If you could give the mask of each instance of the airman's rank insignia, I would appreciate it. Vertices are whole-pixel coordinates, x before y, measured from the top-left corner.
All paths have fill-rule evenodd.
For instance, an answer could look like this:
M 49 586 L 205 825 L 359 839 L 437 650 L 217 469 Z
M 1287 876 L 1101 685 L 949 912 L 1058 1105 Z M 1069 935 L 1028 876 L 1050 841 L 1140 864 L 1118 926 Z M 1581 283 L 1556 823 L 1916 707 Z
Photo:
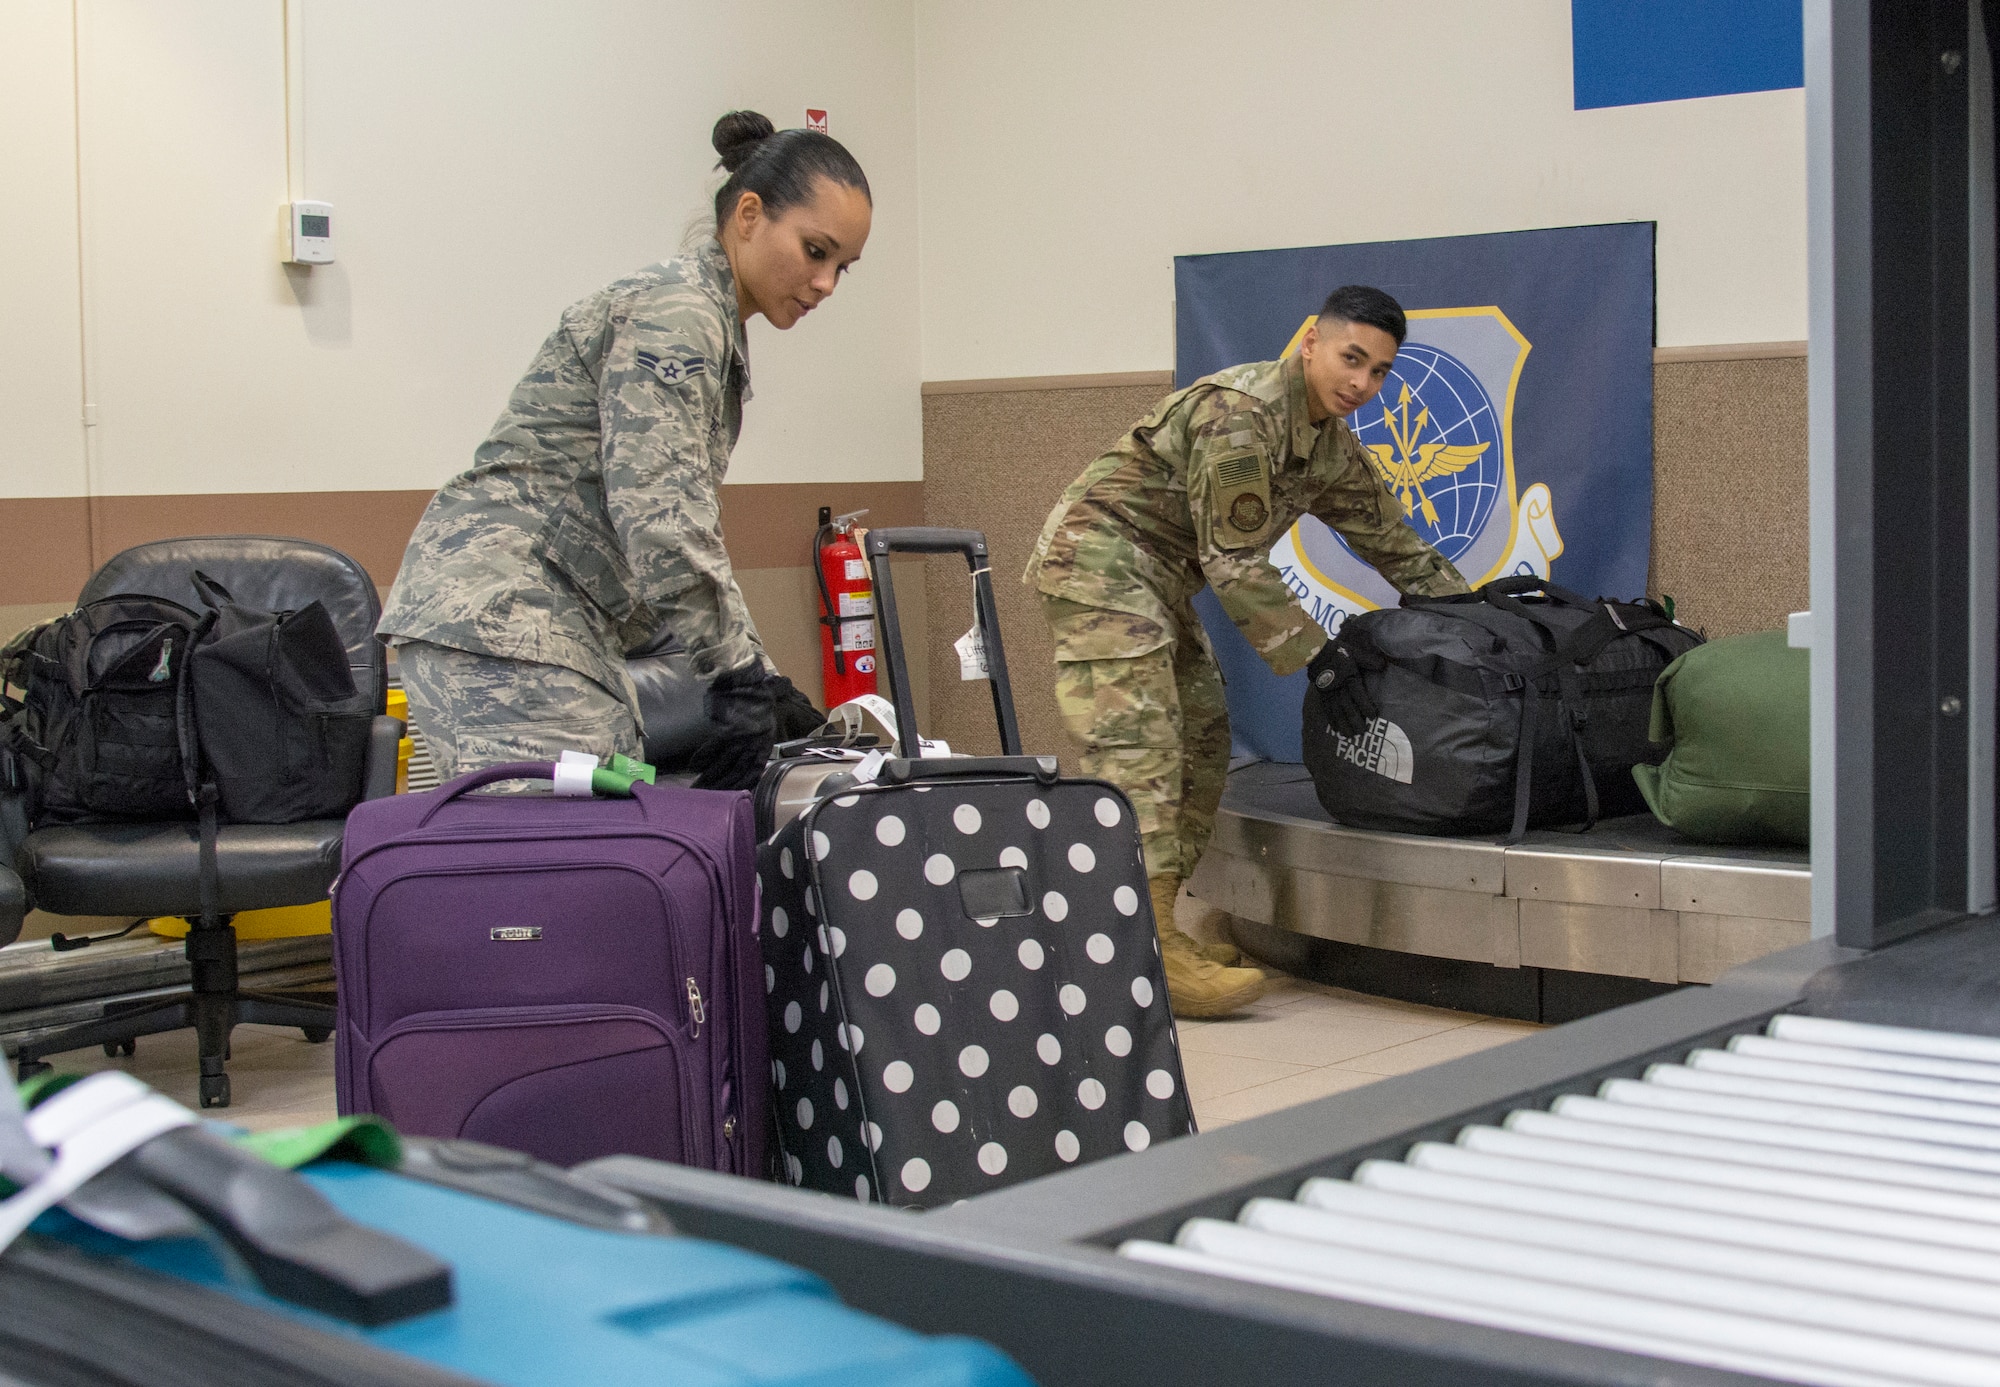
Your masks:
M 640 368 L 652 374 L 664 384 L 671 387 L 677 387 L 689 380 L 704 373 L 706 369 L 705 358 L 697 355 L 664 358 L 649 352 L 641 351 L 636 354 L 636 360 Z
M 1256 532 L 1264 526 L 1268 518 L 1268 507 L 1261 497 L 1253 493 L 1245 493 L 1236 497 L 1229 508 L 1229 521 L 1234 528 L 1247 534 Z

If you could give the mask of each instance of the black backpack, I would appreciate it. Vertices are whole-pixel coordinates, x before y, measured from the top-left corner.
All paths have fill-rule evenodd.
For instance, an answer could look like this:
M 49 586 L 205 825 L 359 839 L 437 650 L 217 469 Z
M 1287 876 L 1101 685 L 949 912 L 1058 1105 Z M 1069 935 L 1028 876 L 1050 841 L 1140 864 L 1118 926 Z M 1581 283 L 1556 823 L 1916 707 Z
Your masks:
M 1531 828 L 1581 824 L 1645 810 L 1630 768 L 1661 759 L 1647 737 L 1653 686 L 1663 667 L 1703 638 L 1676 624 L 1656 602 L 1591 601 L 1532 576 L 1501 579 L 1467 595 L 1430 599 L 1405 597 L 1403 606 L 1351 616 L 1311 665 L 1303 713 L 1303 755 L 1322 805 L 1336 820 L 1354 827 L 1431 835 L 1506 834 L 1515 843 Z M 1358 735 L 1346 735 L 1329 725 L 1328 705 L 1340 703 L 1347 679 L 1358 679 L 1377 714 Z
M 191 733 L 187 704 L 189 655 L 204 630 L 205 619 L 167 598 L 115 594 L 24 632 L 0 653 L 0 676 L 24 691 L 20 700 L 7 699 L 6 762 L 7 778 L 27 790 L 26 815 L 35 826 L 99 819 L 168 819 L 194 816 L 185 761 Z

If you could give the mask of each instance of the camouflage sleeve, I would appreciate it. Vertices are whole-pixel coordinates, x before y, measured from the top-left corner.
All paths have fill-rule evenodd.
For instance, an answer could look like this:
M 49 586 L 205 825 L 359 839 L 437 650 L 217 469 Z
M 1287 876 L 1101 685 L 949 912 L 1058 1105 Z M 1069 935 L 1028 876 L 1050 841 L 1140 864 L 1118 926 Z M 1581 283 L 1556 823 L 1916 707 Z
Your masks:
M 607 511 L 631 570 L 633 593 L 677 634 L 701 671 L 711 675 L 756 661 L 771 669 L 732 572 L 720 527 L 719 486 L 727 459 L 714 456 L 729 369 L 726 343 L 707 313 L 693 310 L 632 319 L 620 330 L 606 358 L 599 383 L 600 444 Z
M 1273 462 L 1287 445 L 1281 422 L 1262 409 L 1231 407 L 1232 397 L 1220 391 L 1197 404 L 1190 419 L 1187 473 L 1188 497 L 1198 561 L 1225 612 L 1265 662 L 1281 677 L 1305 666 L 1328 639 L 1324 631 L 1300 606 L 1268 559 L 1268 553 L 1280 532 L 1272 501 L 1270 482 Z
M 1430 597 L 1462 593 L 1470 590 L 1456 568 L 1409 526 L 1401 505 L 1368 462 L 1357 440 L 1342 426 L 1339 449 L 1340 467 L 1311 513 L 1342 536 L 1354 553 L 1372 566 L 1402 593 Z

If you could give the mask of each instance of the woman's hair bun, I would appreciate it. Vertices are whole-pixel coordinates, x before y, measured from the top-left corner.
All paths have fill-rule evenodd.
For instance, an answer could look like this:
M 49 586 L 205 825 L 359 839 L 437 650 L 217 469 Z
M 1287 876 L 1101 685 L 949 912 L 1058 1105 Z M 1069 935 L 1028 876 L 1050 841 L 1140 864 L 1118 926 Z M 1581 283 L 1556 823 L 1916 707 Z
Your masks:
M 767 117 L 754 111 L 738 110 L 728 112 L 717 121 L 712 131 L 711 142 L 719 156 L 721 166 L 732 174 L 745 162 L 760 143 L 774 133 L 775 127 Z

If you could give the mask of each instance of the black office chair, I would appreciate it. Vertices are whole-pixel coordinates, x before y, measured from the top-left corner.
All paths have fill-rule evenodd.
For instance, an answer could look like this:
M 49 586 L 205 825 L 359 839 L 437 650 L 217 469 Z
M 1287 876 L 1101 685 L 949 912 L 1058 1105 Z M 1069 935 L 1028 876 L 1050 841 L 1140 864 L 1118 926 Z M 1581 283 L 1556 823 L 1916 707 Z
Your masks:
M 12 943 L 19 937 L 28 907 L 25 887 L 19 875 L 4 863 L 0 863 L 0 945 Z
M 189 988 L 165 997 L 124 1004 L 103 1017 L 23 1043 L 16 1054 L 20 1079 L 49 1069 L 43 1056 L 100 1044 L 111 1054 L 133 1054 L 137 1037 L 192 1027 L 198 1032 L 201 1105 L 229 1105 L 229 1032 L 240 1023 L 299 1027 L 316 1044 L 331 1035 L 336 1020 L 332 1006 L 303 994 L 243 992 L 238 989 L 236 939 L 229 921 L 239 911 L 313 903 L 326 898 L 339 866 L 344 819 L 324 819 L 281 825 L 224 824 L 218 839 L 219 920 L 202 921 L 198 873 L 199 838 L 193 821 L 88 823 L 46 827 L 27 835 L 16 861 L 36 906 L 56 914 L 135 917 L 182 916 L 191 922 L 185 945 L 192 974 Z M 79 605 L 121 592 L 163 597 L 203 610 L 190 578 L 197 568 L 219 582 L 247 607 L 283 611 L 322 601 L 344 641 L 357 687 L 372 693 L 379 714 L 386 692 L 386 656 L 373 631 L 381 611 L 374 583 L 360 565 L 332 548 L 302 540 L 251 536 L 209 536 L 158 541 L 123 551 L 96 572 L 79 597 Z M 363 798 L 393 794 L 401 721 L 378 715 L 370 738 Z

